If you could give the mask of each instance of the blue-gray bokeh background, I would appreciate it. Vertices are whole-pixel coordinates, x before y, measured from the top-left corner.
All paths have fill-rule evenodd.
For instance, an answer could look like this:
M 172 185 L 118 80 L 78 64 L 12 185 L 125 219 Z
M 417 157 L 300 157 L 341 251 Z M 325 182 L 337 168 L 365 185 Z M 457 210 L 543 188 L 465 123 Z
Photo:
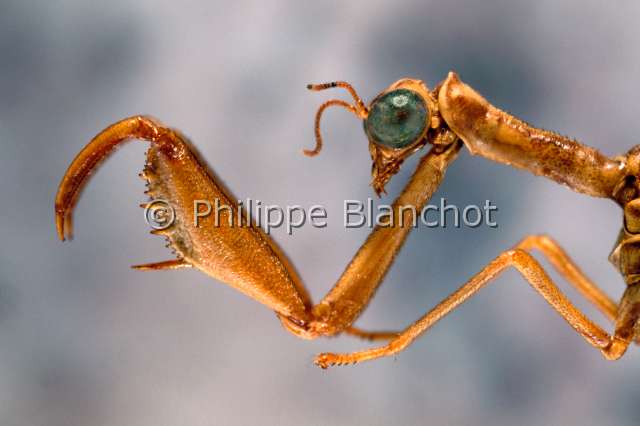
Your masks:
M 54 235 L 53 202 L 57 184 L 72 158 L 98 130 L 125 116 L 146 112 L 185 132 L 237 197 L 279 204 L 324 204 L 330 212 L 328 229 L 305 228 L 289 238 L 281 229 L 273 234 L 296 265 L 316 301 L 328 290 L 368 232 L 342 228 L 342 200 L 371 197 L 369 155 L 360 123 L 342 109 L 328 111 L 323 124 L 326 146 L 320 158 L 304 158 L 299 150 L 313 145 L 313 114 L 323 100 L 342 93 L 309 93 L 306 83 L 340 79 L 352 82 L 366 100 L 400 77 L 414 76 L 433 86 L 452 68 L 493 102 L 531 122 L 575 137 L 613 156 L 638 143 L 640 78 L 638 2 L 559 2 L 541 0 L 518 6 L 513 1 L 315 2 L 110 1 L 0 1 L 0 425 L 319 424 L 523 424 L 638 425 L 640 354 L 634 347 L 619 363 L 607 363 L 562 321 L 515 273 L 509 272 L 397 357 L 324 372 L 311 365 L 318 351 L 360 349 L 368 344 L 348 338 L 305 342 L 285 333 L 272 313 L 237 292 L 195 271 L 140 273 L 127 268 L 130 264 L 167 259 L 161 238 L 150 236 L 138 205 L 143 199 L 144 183 L 136 177 L 143 164 L 144 144 L 131 144 L 119 152 L 95 175 L 77 208 L 74 242 L 61 244 Z M 606 259 L 620 225 L 620 211 L 610 202 L 580 196 L 550 182 L 464 153 L 448 174 L 439 194 L 455 204 L 483 203 L 488 198 L 498 205 L 499 229 L 419 229 L 412 234 L 379 293 L 358 324 L 366 328 L 400 328 L 413 321 L 525 234 L 544 232 L 554 235 L 597 282 L 618 299 L 624 284 Z M 410 161 L 388 187 L 392 196 L 405 184 L 417 158 Z M 600 323 L 605 319 L 569 290 L 570 295 Z

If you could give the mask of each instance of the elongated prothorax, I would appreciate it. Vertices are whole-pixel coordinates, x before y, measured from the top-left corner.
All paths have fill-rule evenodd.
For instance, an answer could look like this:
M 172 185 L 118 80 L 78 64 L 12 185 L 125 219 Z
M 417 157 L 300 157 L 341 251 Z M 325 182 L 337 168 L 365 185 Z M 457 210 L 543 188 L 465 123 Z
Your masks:
M 624 161 L 607 158 L 597 150 L 583 145 L 576 141 L 553 132 L 536 128 L 491 105 L 479 94 L 461 81 L 455 73 L 451 72 L 443 83 L 438 95 L 438 102 L 442 116 L 448 125 L 464 142 L 472 154 L 481 156 L 497 162 L 528 170 L 534 174 L 544 176 L 565 185 L 578 192 L 597 197 L 612 197 L 615 188 L 622 180 L 626 173 Z

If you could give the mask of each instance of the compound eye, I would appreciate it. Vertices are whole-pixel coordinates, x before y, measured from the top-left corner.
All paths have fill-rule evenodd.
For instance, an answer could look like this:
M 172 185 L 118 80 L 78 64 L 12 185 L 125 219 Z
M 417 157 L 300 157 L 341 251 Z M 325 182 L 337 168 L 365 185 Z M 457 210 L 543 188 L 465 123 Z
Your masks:
M 369 139 L 378 144 L 395 149 L 406 147 L 416 142 L 423 133 L 427 124 L 428 108 L 423 98 L 416 92 L 406 89 L 397 89 L 385 94 L 374 101 L 364 122 L 365 131 Z

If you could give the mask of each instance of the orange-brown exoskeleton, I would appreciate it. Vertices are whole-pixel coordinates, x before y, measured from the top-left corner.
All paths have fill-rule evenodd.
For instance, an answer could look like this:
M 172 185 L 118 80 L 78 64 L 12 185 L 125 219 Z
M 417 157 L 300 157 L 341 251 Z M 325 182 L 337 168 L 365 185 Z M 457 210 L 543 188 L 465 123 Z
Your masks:
M 395 201 L 387 223 L 374 229 L 328 294 L 317 304 L 313 305 L 298 276 L 271 239 L 245 215 L 198 158 L 180 133 L 146 116 L 131 117 L 111 125 L 96 136 L 75 158 L 60 184 L 55 206 L 57 231 L 61 240 L 71 234 L 71 215 L 77 196 L 94 168 L 118 145 L 130 139 L 139 139 L 151 142 L 143 177 L 147 180 L 151 199 L 165 199 L 172 205 L 174 217 L 170 227 L 153 232 L 166 236 L 177 259 L 135 267 L 150 270 L 192 267 L 234 287 L 273 310 L 287 330 L 300 337 L 308 339 L 345 333 L 372 340 L 388 340 L 384 346 L 346 354 L 322 353 L 315 358 L 320 367 L 352 363 L 395 354 L 403 350 L 416 338 L 509 267 L 514 267 L 545 300 L 590 344 L 611 360 L 621 358 L 632 341 L 640 341 L 640 199 L 638 178 L 640 171 L 640 148 L 634 148 L 625 155 L 611 159 L 592 149 L 560 135 L 533 127 L 491 105 L 452 73 L 432 91 L 419 80 L 403 79 L 393 84 L 366 106 L 348 83 L 340 82 L 308 86 L 311 91 L 339 87 L 349 90 L 355 104 L 333 99 L 322 104 L 316 116 L 316 149 L 304 152 L 308 155 L 319 154 L 322 144 L 319 127 L 322 112 L 330 105 L 342 106 L 363 120 L 373 162 L 372 186 L 379 195 L 405 158 L 430 145 L 407 185 Z M 412 213 L 422 209 L 441 183 L 447 168 L 456 158 L 463 145 L 472 153 L 550 178 L 580 193 L 615 200 L 624 210 L 623 228 L 610 259 L 621 272 L 628 288 L 617 305 L 582 273 L 557 243 L 547 236 L 529 236 L 498 256 L 460 288 L 421 318 L 401 332 L 366 332 L 352 326 L 374 295 L 411 229 Z M 531 254 L 531 250 L 542 252 L 563 277 L 616 324 L 613 333 L 609 334 L 579 311 L 556 286 Z M 217 200 L 228 209 L 220 209 L 220 217 L 202 217 L 194 206 L 195 200 Z M 246 218 L 243 223 L 231 220 L 231 216 Z

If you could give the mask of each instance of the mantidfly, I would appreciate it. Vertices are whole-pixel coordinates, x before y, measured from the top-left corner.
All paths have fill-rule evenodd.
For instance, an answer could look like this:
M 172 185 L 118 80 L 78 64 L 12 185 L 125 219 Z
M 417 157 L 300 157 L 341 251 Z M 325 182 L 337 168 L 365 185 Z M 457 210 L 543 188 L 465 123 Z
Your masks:
M 336 99 L 323 103 L 318 110 L 315 121 L 316 148 L 304 152 L 313 157 L 323 147 L 319 127 L 323 111 L 330 106 L 342 106 L 363 120 L 372 159 L 372 187 L 379 195 L 405 159 L 428 145 L 432 146 L 419 163 L 408 184 L 394 202 L 387 223 L 375 228 L 355 255 L 337 282 L 320 303 L 313 305 L 297 274 L 271 239 L 248 218 L 241 227 L 227 219 L 240 208 L 198 158 L 182 135 L 149 117 L 135 116 L 115 123 L 98 134 L 75 158 L 63 178 L 56 198 L 55 209 L 57 232 L 62 240 L 71 235 L 71 215 L 79 193 L 93 170 L 117 146 L 132 138 L 151 142 L 143 177 L 147 182 L 150 199 L 166 199 L 175 211 L 174 222 L 166 229 L 151 232 L 165 235 L 177 259 L 133 267 L 144 270 L 155 270 L 194 267 L 214 278 L 230 285 L 273 310 L 286 330 L 302 338 L 308 339 L 345 333 L 371 340 L 386 340 L 386 345 L 352 353 L 321 353 L 314 360 L 321 367 L 353 363 L 397 354 L 433 325 L 472 296 L 508 267 L 513 267 L 586 341 L 610 360 L 620 359 L 632 341 L 640 342 L 640 182 L 640 145 L 633 148 L 625 155 L 609 159 L 596 150 L 555 133 L 535 128 L 493 106 L 451 72 L 433 91 L 420 80 L 402 79 L 391 85 L 366 106 L 349 83 L 339 82 L 307 86 L 314 91 L 337 87 L 346 89 L 354 99 L 354 104 Z M 441 183 L 447 168 L 456 158 L 463 145 L 473 154 L 523 169 L 551 179 L 581 193 L 614 200 L 624 209 L 624 223 L 610 259 L 624 277 L 627 287 L 618 305 L 585 276 L 557 243 L 547 236 L 529 235 L 510 249 L 500 254 L 465 284 L 421 318 L 401 332 L 367 332 L 352 326 L 374 295 L 411 229 L 411 213 L 422 209 Z M 563 277 L 616 325 L 611 336 L 576 308 L 552 281 L 536 259 L 529 254 L 533 249 L 542 253 Z M 200 217 L 196 226 L 194 200 L 218 200 L 229 209 L 221 209 L 216 225 L 211 217 Z

